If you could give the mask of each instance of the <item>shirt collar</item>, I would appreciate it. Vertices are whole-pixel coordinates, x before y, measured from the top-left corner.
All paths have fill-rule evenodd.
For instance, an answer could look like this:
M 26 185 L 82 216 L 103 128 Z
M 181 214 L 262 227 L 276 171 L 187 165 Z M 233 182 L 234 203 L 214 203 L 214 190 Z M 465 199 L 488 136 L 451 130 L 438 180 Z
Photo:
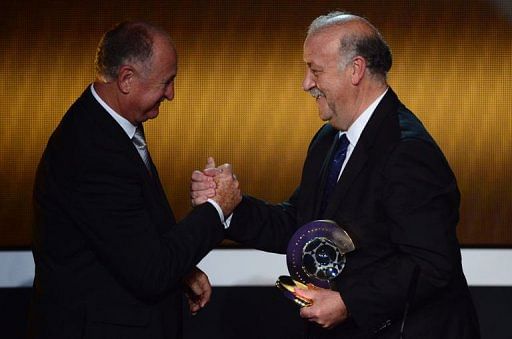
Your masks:
M 135 126 L 125 118 L 115 111 L 104 101 L 101 98 L 97 93 L 94 88 L 94 84 L 91 84 L 90 88 L 93 96 L 98 102 L 112 117 L 123 129 L 130 139 L 132 139 L 134 135 L 136 130 L 136 126 Z
M 353 147 L 356 145 L 365 127 L 379 103 L 387 92 L 389 88 L 389 86 L 375 101 L 370 104 L 367 108 L 354 122 L 349 128 L 346 132 L 348 140 Z M 340 131 L 339 136 L 344 133 Z

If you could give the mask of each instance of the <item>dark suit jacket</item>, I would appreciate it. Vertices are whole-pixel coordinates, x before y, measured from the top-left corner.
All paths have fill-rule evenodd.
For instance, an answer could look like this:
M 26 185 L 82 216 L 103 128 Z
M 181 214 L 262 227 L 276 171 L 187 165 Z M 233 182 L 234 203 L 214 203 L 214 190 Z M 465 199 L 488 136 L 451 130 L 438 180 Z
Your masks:
M 206 204 L 197 207 L 177 225 L 154 166 L 150 174 L 126 133 L 96 101 L 88 88 L 67 112 L 51 137 L 38 167 L 34 190 L 35 220 L 33 253 L 36 266 L 33 301 L 30 316 L 30 336 L 40 338 L 181 338 L 182 279 L 204 255 L 224 238 L 224 230 L 217 212 L 213 206 Z
M 311 142 L 305 162 L 300 185 L 288 201 L 279 205 L 271 205 L 251 197 L 245 197 L 234 213 L 229 232 L 230 238 L 264 250 L 285 253 L 289 238 L 299 226 L 316 219 L 332 219 L 344 228 L 355 242 L 356 250 L 348 254 L 346 267 L 334 283 L 347 306 L 350 316 L 348 321 L 332 330 L 325 330 L 310 325 L 308 336 L 312 338 L 366 338 L 370 337 L 397 338 L 404 318 L 404 338 L 475 338 L 479 337 L 477 320 L 461 265 L 460 252 L 455 229 L 458 221 L 459 193 L 454 175 L 441 151 L 418 119 L 402 104 L 390 88 L 365 127 L 323 214 L 319 214 L 321 197 L 336 130 L 327 124 L 320 129 Z M 404 317 L 404 309 L 409 304 L 408 316 Z

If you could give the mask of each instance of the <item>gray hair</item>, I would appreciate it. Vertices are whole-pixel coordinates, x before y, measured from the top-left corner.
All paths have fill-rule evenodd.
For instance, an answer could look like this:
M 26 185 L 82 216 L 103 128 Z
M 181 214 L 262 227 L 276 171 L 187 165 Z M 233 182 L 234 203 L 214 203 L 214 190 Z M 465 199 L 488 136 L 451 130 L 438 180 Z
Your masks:
M 346 12 L 335 11 L 318 17 L 310 25 L 307 32 L 308 36 L 318 33 L 332 26 L 340 26 L 352 21 L 359 21 L 368 27 L 373 32 L 369 34 L 356 32 L 345 34 L 340 40 L 340 69 L 345 68 L 356 56 L 360 56 L 366 60 L 367 66 L 371 73 L 385 79 L 388 72 L 392 65 L 392 56 L 388 45 L 383 38 L 378 30 L 366 19 Z
M 153 53 L 153 37 L 157 34 L 168 36 L 166 32 L 159 28 L 148 23 L 140 21 L 136 22 L 126 21 L 118 24 L 104 34 L 98 45 L 95 60 L 95 68 L 98 75 L 108 80 L 112 80 L 117 78 L 119 74 L 119 68 L 123 65 L 129 63 L 141 63 L 147 73 Z

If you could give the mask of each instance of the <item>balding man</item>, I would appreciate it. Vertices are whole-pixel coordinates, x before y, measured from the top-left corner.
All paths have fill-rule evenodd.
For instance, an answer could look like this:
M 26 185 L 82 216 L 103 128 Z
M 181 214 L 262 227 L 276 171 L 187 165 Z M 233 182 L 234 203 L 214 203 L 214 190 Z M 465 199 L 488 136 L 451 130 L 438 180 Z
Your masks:
M 190 310 L 195 313 L 209 301 L 211 287 L 205 274 L 194 266 L 224 238 L 223 213 L 229 214 L 242 197 L 234 186 L 215 197 L 211 202 L 197 207 L 183 220 L 177 224 L 144 141 L 143 122 L 157 117 L 161 101 L 174 99 L 174 81 L 177 71 L 177 54 L 168 34 L 159 28 L 145 22 L 123 22 L 107 32 L 99 43 L 96 59 L 97 78 L 69 109 L 52 135 L 38 167 L 34 191 L 35 217 L 33 254 L 36 266 L 33 300 L 30 317 L 30 337 L 54 339 L 61 338 L 164 338 L 168 339 L 181 338 L 183 291 L 188 293 Z
M 354 241 L 356 249 L 347 255 L 346 267 L 334 281 L 334 290 L 318 288 L 306 290 L 296 290 L 298 294 L 313 301 L 311 306 L 301 308 L 300 315 L 309 322 L 306 338 L 479 338 L 478 322 L 462 269 L 459 245 L 456 237 L 459 203 L 459 193 L 454 175 L 440 149 L 417 117 L 404 106 L 385 80 L 392 63 L 390 50 L 377 29 L 363 18 L 340 11 L 316 18 L 311 24 L 304 45 L 304 61 L 307 69 L 302 87 L 316 99 L 322 121 L 328 121 L 316 134 L 310 144 L 304 165 L 300 185 L 288 201 L 274 206 L 246 195 L 234 211 L 228 231 L 229 237 L 246 245 L 272 252 L 285 253 L 291 237 L 300 226 L 316 219 L 331 219 L 342 225 Z M 195 172 L 192 177 L 192 202 L 198 204 L 215 195 L 213 175 L 219 171 Z

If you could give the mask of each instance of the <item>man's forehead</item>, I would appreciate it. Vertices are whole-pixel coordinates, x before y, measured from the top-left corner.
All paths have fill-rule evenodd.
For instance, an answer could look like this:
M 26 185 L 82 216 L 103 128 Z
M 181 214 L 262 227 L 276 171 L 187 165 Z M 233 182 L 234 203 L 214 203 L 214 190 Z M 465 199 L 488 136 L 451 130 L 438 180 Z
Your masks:
M 335 26 L 331 26 L 323 29 L 319 31 L 313 33 L 307 36 L 304 43 L 304 48 L 307 45 L 324 45 L 328 44 L 333 45 L 339 45 L 341 38 L 345 31 L 341 26 L 337 25 Z
M 313 35 L 307 37 L 304 43 L 304 55 L 315 54 L 323 54 L 335 52 L 339 49 L 341 33 L 338 31 L 333 31 L 329 32 L 319 32 Z

